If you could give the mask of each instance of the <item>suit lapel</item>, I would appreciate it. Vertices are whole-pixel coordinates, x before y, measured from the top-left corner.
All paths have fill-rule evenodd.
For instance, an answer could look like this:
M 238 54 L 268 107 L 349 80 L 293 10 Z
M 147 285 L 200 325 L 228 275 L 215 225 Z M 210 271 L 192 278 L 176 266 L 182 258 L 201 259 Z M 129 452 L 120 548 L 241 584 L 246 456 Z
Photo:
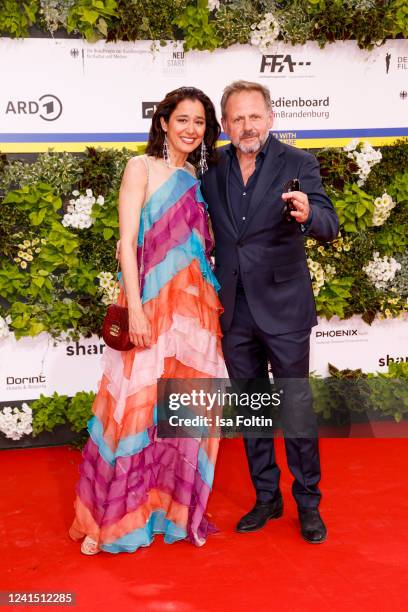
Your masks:
M 247 213 L 247 221 L 244 226 L 240 235 L 245 234 L 255 215 L 257 209 L 266 193 L 279 178 L 279 174 L 284 164 L 284 148 L 278 140 L 271 136 L 271 140 L 255 187 Z M 282 185 L 282 193 L 283 191 L 283 183 Z
M 221 158 L 217 168 L 217 172 L 218 186 L 219 192 L 222 196 L 223 203 L 226 208 L 227 216 L 228 216 L 233 227 L 235 233 L 238 234 L 238 229 L 233 211 L 232 206 L 229 195 L 229 191 L 228 187 L 229 185 L 230 163 L 230 159 L 228 153 L 224 151 Z

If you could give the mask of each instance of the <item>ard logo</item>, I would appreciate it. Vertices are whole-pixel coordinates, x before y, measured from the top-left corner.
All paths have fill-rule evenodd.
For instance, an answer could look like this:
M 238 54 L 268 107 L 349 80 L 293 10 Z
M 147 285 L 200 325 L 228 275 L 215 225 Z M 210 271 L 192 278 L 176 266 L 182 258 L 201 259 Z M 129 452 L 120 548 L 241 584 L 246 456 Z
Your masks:
M 61 100 L 56 96 L 52 94 L 46 94 L 41 96 L 38 100 L 9 100 L 6 107 L 6 114 L 15 115 L 37 115 L 42 119 L 46 121 L 55 121 L 62 115 L 63 107 Z

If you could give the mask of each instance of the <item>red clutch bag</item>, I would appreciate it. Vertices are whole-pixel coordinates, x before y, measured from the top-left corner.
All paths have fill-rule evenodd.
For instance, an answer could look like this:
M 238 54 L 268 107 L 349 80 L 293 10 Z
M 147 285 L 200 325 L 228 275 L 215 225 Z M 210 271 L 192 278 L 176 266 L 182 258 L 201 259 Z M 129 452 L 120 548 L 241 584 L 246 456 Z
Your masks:
M 103 323 L 102 332 L 102 336 L 107 346 L 119 351 L 127 351 L 134 348 L 134 344 L 130 341 L 129 334 L 129 316 L 127 308 L 112 303 L 108 308 Z

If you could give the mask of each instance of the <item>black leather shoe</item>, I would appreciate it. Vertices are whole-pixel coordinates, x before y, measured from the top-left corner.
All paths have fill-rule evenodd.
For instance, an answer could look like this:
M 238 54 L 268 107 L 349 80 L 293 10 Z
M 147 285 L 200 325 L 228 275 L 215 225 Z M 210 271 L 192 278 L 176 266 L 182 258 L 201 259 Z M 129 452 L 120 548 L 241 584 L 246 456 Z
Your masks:
M 257 502 L 252 510 L 241 518 L 237 525 L 236 530 L 241 533 L 244 533 L 256 531 L 262 528 L 268 520 L 280 518 L 283 513 L 283 500 L 281 494 L 279 493 L 274 501 L 265 503 Z
M 310 543 L 322 543 L 326 540 L 327 534 L 327 529 L 321 517 L 318 509 L 303 509 L 299 508 L 298 513 L 301 529 L 301 534 L 304 539 L 305 540 Z

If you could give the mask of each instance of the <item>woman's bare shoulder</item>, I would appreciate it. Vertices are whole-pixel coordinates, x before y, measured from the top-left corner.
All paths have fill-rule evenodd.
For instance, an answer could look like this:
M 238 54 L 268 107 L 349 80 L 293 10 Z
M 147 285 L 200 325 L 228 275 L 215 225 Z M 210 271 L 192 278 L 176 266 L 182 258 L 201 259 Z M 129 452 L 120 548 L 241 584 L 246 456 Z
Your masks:
M 124 173 L 123 178 L 125 180 L 129 179 L 131 180 L 135 179 L 139 181 L 147 176 L 146 165 L 146 155 L 138 155 L 130 158 L 127 162 Z

